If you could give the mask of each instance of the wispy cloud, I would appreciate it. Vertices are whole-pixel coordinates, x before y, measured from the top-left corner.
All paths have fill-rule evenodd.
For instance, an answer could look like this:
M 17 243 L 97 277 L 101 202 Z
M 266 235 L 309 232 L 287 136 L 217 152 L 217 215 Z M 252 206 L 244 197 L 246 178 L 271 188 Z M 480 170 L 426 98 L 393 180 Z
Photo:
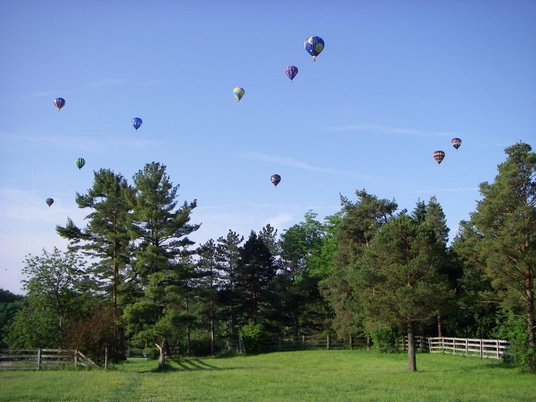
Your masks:
M 392 135 L 403 135 L 431 137 L 435 137 L 454 136 L 454 133 L 448 132 L 425 131 L 408 128 L 368 124 L 354 124 L 356 125 L 337 126 L 328 128 L 330 131 L 341 132 L 370 133 Z
M 51 99 L 51 103 L 54 98 L 58 97 L 58 92 L 56 91 L 37 91 L 29 94 L 24 98 L 25 100 L 39 98 L 44 98 L 46 97 Z
M 15 135 L 4 132 L 0 134 L 0 141 L 4 148 L 8 148 L 9 144 L 20 144 L 21 142 L 29 144 L 37 148 L 44 148 L 50 151 L 52 149 L 70 150 L 91 151 L 99 152 L 114 149 L 130 149 L 134 150 L 149 149 L 160 147 L 165 144 L 164 142 L 150 139 L 119 138 L 102 134 L 97 137 L 93 136 L 89 137 L 77 136 L 45 135 Z
M 160 84 L 161 81 L 152 79 L 150 79 L 144 82 L 137 83 L 135 86 L 138 87 L 149 86 L 153 85 Z
M 264 154 L 256 152 L 247 152 L 239 155 L 240 157 L 253 160 L 269 162 L 276 165 L 291 167 L 297 169 L 309 171 L 348 176 L 362 178 L 373 178 L 373 176 L 360 174 L 353 172 L 337 170 L 337 169 L 321 167 L 312 165 L 306 162 L 301 161 L 289 158 L 284 158 L 276 156 Z
M 425 190 L 411 191 L 411 193 L 429 193 L 433 194 L 440 193 L 449 193 L 468 192 L 472 192 L 477 191 L 480 189 L 477 187 L 469 187 L 465 188 L 448 188 L 428 190 L 428 189 Z
M 123 79 L 113 78 L 106 78 L 104 79 L 99 80 L 89 83 L 88 86 L 93 87 L 117 86 L 127 82 Z

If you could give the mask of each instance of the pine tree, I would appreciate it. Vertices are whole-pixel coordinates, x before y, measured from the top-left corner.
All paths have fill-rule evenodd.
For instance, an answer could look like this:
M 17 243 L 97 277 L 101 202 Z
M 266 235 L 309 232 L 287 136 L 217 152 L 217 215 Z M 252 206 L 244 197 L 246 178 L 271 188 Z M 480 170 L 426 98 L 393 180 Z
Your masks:
M 70 240 L 71 249 L 80 250 L 86 255 L 92 258 L 94 262 L 90 271 L 93 281 L 98 284 L 97 290 L 106 292 L 111 297 L 115 318 L 119 315 L 117 311 L 119 292 L 118 290 L 123 278 L 127 273 L 131 250 L 131 243 L 129 234 L 131 209 L 129 205 L 129 199 L 132 195 L 132 189 L 121 175 L 107 169 L 102 169 L 94 173 L 94 181 L 93 185 L 86 194 L 76 194 L 76 202 L 80 208 L 92 210 L 86 217 L 89 222 L 84 229 L 79 229 L 69 217 L 66 227 L 57 226 L 56 230 L 59 235 Z
M 217 239 L 218 260 L 222 262 L 222 272 L 223 270 L 222 281 L 218 296 L 218 301 L 221 306 L 220 319 L 227 322 L 226 336 L 233 338 L 238 334 L 237 323 L 237 310 L 240 303 L 236 290 L 237 271 L 239 262 L 242 245 L 244 237 L 230 229 L 226 236 Z
M 354 296 L 358 301 L 366 321 L 370 323 L 377 323 L 396 327 L 406 332 L 408 339 L 408 371 L 416 371 L 415 338 L 416 325 L 429 323 L 436 315 L 440 307 L 450 296 L 447 279 L 437 268 L 445 257 L 445 247 L 438 243 L 433 230 L 424 222 L 420 223 L 407 215 L 403 214 L 387 222 L 374 237 L 359 263 L 359 268 L 354 273 Z
M 536 371 L 536 319 L 535 315 L 536 265 L 536 155 L 528 144 L 518 143 L 505 149 L 508 156 L 506 161 L 498 165 L 498 173 L 493 183 L 484 182 L 479 185 L 482 198 L 477 204 L 477 210 L 471 214 L 469 222 L 462 222 L 462 231 L 457 241 L 466 245 L 458 248 L 464 257 L 482 269 L 495 291 L 496 301 L 500 303 L 504 309 L 524 318 L 526 327 L 524 351 L 520 351 L 525 359 L 522 363 L 525 369 Z
M 144 294 L 143 298 L 125 309 L 125 317 L 130 332 L 136 340 L 142 340 L 148 343 L 154 343 L 160 351 L 159 367 L 166 365 L 165 357 L 166 339 L 173 335 L 181 316 L 178 308 L 184 300 L 183 294 L 191 268 L 188 257 L 192 252 L 187 248 L 194 244 L 187 236 L 200 227 L 189 223 L 192 211 L 196 206 L 196 201 L 189 203 L 185 201 L 181 207 L 177 207 L 178 190 L 179 186 L 174 186 L 166 172 L 166 166 L 154 162 L 147 165 L 133 177 L 135 194 L 133 208 L 133 225 L 132 236 L 136 239 L 135 262 L 135 272 Z

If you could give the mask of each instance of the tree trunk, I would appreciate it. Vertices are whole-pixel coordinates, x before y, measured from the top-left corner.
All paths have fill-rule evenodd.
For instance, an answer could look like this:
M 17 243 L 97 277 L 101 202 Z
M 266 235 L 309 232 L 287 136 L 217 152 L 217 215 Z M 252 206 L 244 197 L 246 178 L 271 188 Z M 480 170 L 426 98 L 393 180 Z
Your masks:
M 159 352 L 158 368 L 161 369 L 165 368 L 166 366 L 166 359 L 164 350 L 165 346 L 165 337 L 162 342 L 162 345 L 159 345 L 155 343 L 155 346 L 158 348 Z
M 415 337 L 413 327 L 413 323 L 409 322 L 407 327 L 408 347 L 408 371 L 413 372 L 417 371 L 416 359 L 415 346 Z
M 525 285 L 527 305 L 527 314 L 528 336 L 528 344 L 531 349 L 534 349 L 536 346 L 536 328 L 535 317 L 534 304 L 533 279 L 531 273 L 527 272 L 525 275 L 526 279 L 525 281 Z

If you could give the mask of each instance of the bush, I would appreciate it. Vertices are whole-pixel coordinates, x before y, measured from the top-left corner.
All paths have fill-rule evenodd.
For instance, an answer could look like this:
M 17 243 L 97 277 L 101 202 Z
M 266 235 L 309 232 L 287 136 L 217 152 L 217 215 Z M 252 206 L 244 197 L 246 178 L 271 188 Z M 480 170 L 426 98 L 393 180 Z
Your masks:
M 258 353 L 262 351 L 262 345 L 264 342 L 265 338 L 262 326 L 263 325 L 250 323 L 242 327 L 240 333 L 242 340 L 246 353 L 250 354 L 254 354 Z
M 528 337 L 528 331 L 526 321 L 521 317 L 511 312 L 506 312 L 502 321 L 497 334 L 499 338 L 507 339 L 511 344 L 509 350 L 511 358 L 515 364 L 519 366 L 523 372 L 536 373 L 536 348 L 529 346 Z
M 97 307 L 93 315 L 84 321 L 73 324 L 67 329 L 65 337 L 62 344 L 64 348 L 75 349 L 79 350 L 98 364 L 104 364 L 105 349 L 108 348 L 108 357 L 110 361 L 116 363 L 125 360 L 126 356 L 125 347 L 126 343 L 123 330 L 114 319 L 112 309 Z
M 382 353 L 397 353 L 401 351 L 397 345 L 397 341 L 400 337 L 399 333 L 391 328 L 387 327 L 381 327 L 376 329 L 371 333 L 371 337 L 373 342 L 373 349 L 378 351 Z

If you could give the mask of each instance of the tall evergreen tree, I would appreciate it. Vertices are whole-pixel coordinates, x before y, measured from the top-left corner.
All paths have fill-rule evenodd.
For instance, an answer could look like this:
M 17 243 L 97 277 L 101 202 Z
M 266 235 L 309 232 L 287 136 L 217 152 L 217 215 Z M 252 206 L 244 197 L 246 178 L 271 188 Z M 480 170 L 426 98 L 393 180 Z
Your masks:
M 56 230 L 59 235 L 70 240 L 70 247 L 74 250 L 80 250 L 86 255 L 93 259 L 91 271 L 93 281 L 98 284 L 97 290 L 106 294 L 111 298 L 115 317 L 118 317 L 117 309 L 119 294 L 119 288 L 127 272 L 131 251 L 130 247 L 131 243 L 129 233 L 131 208 L 128 201 L 132 196 L 132 189 L 121 175 L 107 169 L 102 169 L 94 173 L 94 180 L 93 185 L 86 194 L 76 194 L 76 202 L 79 208 L 92 210 L 86 217 L 88 224 L 84 229 L 79 229 L 69 217 L 66 227 L 57 226 Z
M 184 263 L 191 252 L 188 247 L 194 244 L 187 236 L 200 227 L 189 223 L 192 211 L 196 206 L 196 201 L 189 203 L 185 201 L 181 207 L 177 207 L 178 190 L 179 186 L 174 186 L 166 172 L 166 166 L 154 162 L 147 165 L 133 177 L 135 194 L 133 209 L 133 226 L 132 235 L 137 241 L 135 253 L 135 271 L 144 294 L 143 298 L 125 309 L 125 317 L 130 332 L 137 341 L 142 340 L 150 344 L 154 343 L 160 351 L 159 366 L 165 366 L 165 355 L 166 339 L 172 336 L 180 319 L 179 306 L 182 302 L 181 297 L 192 265 Z
M 419 223 L 407 215 L 403 214 L 388 222 L 374 237 L 359 263 L 360 267 L 354 273 L 354 296 L 358 301 L 367 322 L 378 323 L 396 327 L 406 332 L 408 339 L 408 370 L 416 371 L 415 338 L 416 324 L 424 324 L 431 321 L 441 306 L 450 296 L 446 277 L 439 272 L 438 268 L 446 253 L 445 247 L 438 243 L 435 233 L 425 222 Z
M 536 153 L 532 152 L 531 146 L 525 143 L 518 143 L 505 149 L 508 156 L 506 161 L 498 165 L 498 173 L 493 183 L 484 182 L 479 185 L 482 198 L 477 204 L 477 210 L 470 215 L 470 220 L 462 223 L 462 232 L 456 240 L 467 245 L 458 248 L 466 258 L 482 269 L 491 282 L 498 302 L 507 310 L 524 318 L 526 324 L 525 349 L 523 354 L 526 358 L 523 363 L 526 369 L 536 371 L 536 319 L 535 315 L 536 265 Z
M 333 255 L 334 267 L 328 278 L 320 283 L 322 294 L 329 301 L 335 315 L 333 324 L 340 336 L 357 335 L 363 331 L 360 309 L 356 298 L 352 296 L 354 286 L 351 279 L 357 267 L 357 262 L 382 226 L 389 222 L 394 216 L 398 206 L 394 200 L 380 199 L 376 196 L 368 193 L 364 190 L 356 190 L 357 202 L 352 202 L 346 197 L 341 196 L 341 212 L 335 221 L 334 236 L 337 245 Z
M 230 229 L 226 236 L 218 238 L 217 242 L 218 258 L 222 264 L 221 268 L 223 272 L 222 278 L 222 282 L 220 287 L 218 299 L 221 306 L 220 319 L 227 322 L 225 335 L 232 338 L 238 334 L 237 321 L 237 310 L 240 304 L 236 289 L 237 273 L 241 250 L 244 237 Z
M 276 271 L 270 251 L 264 241 L 252 230 L 240 253 L 240 259 L 237 267 L 235 289 L 241 301 L 241 327 L 249 322 L 256 324 L 265 324 L 267 316 L 266 311 L 270 310 L 269 305 L 271 297 L 269 285 L 271 280 L 275 277 Z
M 215 352 L 216 325 L 218 306 L 217 301 L 218 291 L 222 284 L 222 262 L 219 258 L 218 248 L 216 243 L 212 238 L 210 240 L 201 245 L 198 250 L 199 260 L 197 264 L 198 277 L 196 282 L 199 284 L 199 288 L 202 294 L 202 298 L 205 306 L 202 310 L 203 316 L 202 320 L 209 323 L 210 341 L 211 341 L 210 348 L 212 356 Z

